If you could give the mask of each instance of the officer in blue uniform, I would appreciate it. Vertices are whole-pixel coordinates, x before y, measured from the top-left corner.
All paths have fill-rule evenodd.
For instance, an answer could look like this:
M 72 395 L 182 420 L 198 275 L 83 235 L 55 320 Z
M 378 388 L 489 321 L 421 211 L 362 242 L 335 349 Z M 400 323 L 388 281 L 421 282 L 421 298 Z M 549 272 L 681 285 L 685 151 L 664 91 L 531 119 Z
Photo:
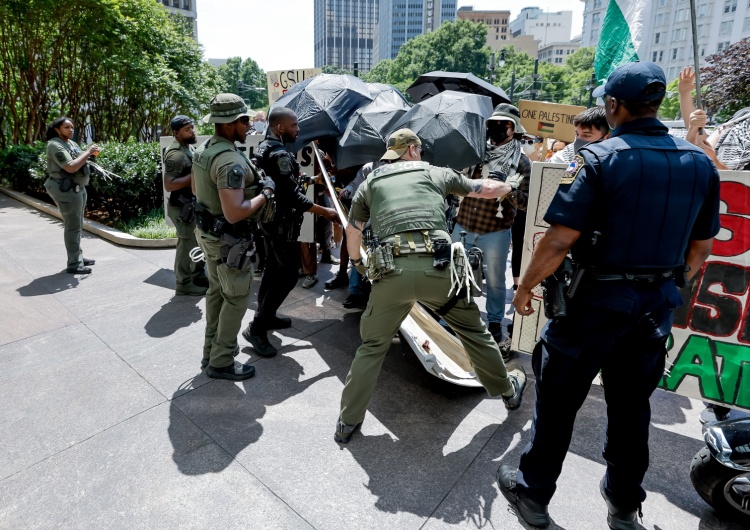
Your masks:
M 512 304 L 520 315 L 532 314 L 532 289 L 559 268 L 569 251 L 583 277 L 573 297 L 567 300 L 567 316 L 550 318 L 533 353 L 532 362 L 537 384 L 531 439 L 521 455 L 518 470 L 502 464 L 496 476 L 502 493 L 527 523 L 544 528 L 550 524 L 547 506 L 553 494 L 571 438 L 576 413 L 586 398 L 592 380 L 601 369 L 608 419 L 604 452 L 607 468 L 599 487 L 607 507 L 610 529 L 637 529 L 635 520 L 646 495 L 641 483 L 648 467 L 649 398 L 664 372 L 667 339 L 671 328 L 673 310 L 683 303 L 676 285 L 695 275 L 711 252 L 713 239 L 719 231 L 719 177 L 715 167 L 701 149 L 669 135 L 656 115 L 667 88 L 663 70 L 654 63 L 635 62 L 616 69 L 595 96 L 604 96 L 607 120 L 613 131 L 610 139 L 583 147 L 565 174 L 544 218 L 551 226 L 539 242 Z

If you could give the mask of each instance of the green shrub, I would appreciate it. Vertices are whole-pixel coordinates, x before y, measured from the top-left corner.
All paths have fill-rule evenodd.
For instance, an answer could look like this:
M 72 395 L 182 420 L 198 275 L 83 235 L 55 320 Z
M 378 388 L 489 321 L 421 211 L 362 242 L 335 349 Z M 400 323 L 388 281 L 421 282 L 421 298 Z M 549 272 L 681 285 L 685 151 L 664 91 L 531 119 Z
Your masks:
M 40 155 L 43 157 L 46 149 L 46 143 L 38 141 L 33 144 L 13 146 L 0 150 L 0 182 L 18 191 L 31 191 L 44 192 L 43 179 L 39 182 L 29 171 L 30 167 L 36 163 Z
M 164 209 L 158 208 L 132 219 L 126 223 L 116 223 L 116 228 L 133 236 L 145 239 L 158 239 L 173 238 L 177 237 L 175 228 L 167 224 L 164 215 Z

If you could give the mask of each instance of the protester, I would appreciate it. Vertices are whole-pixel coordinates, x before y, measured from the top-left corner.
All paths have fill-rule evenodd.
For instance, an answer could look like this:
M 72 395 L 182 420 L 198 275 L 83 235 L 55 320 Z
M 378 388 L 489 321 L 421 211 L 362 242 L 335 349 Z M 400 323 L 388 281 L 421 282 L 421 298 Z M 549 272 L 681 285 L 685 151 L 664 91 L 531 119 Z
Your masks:
M 252 134 L 257 135 L 264 134 L 267 126 L 266 119 L 266 113 L 263 111 L 258 111 L 253 118 L 253 130 Z
M 234 358 L 239 351 L 237 336 L 247 309 L 252 287 L 252 220 L 257 220 L 268 203 L 272 200 L 275 186 L 271 179 L 263 179 L 261 173 L 236 146 L 235 142 L 244 143 L 250 128 L 250 115 L 242 98 L 233 94 L 219 94 L 210 101 L 210 113 L 202 121 L 215 124 L 215 134 L 197 149 L 193 157 L 193 168 L 196 203 L 196 219 L 198 242 L 204 254 L 210 285 L 206 297 L 206 328 L 201 365 L 209 377 L 233 380 L 243 380 L 253 376 L 256 370 L 252 365 L 235 362 Z
M 554 163 L 571 163 L 580 149 L 589 143 L 609 138 L 610 132 L 606 119 L 604 107 L 595 106 L 585 110 L 575 116 L 573 121 L 576 136 L 575 141 L 556 153 L 550 158 L 549 162 Z
M 536 380 L 536 400 L 528 446 L 523 450 L 517 470 L 504 463 L 496 474 L 501 492 L 528 524 L 546 528 L 550 523 L 547 505 L 553 495 L 571 439 L 576 414 L 586 398 L 594 378 L 601 369 L 605 383 L 604 396 L 607 406 L 607 427 L 604 452 L 607 468 L 599 487 L 606 504 L 608 526 L 615 529 L 637 529 L 636 518 L 647 495 L 641 484 L 649 464 L 650 396 L 663 377 L 666 351 L 674 311 L 682 302 L 676 283 L 683 284 L 701 268 L 719 231 L 719 175 L 707 155 L 686 141 L 672 137 L 656 116 L 667 90 L 663 70 L 652 62 L 632 62 L 615 70 L 593 95 L 605 98 L 606 118 L 613 130 L 612 139 L 584 146 L 566 172 L 543 219 L 551 225 L 538 244 L 513 302 L 518 315 L 533 314 L 532 290 L 561 266 L 569 251 L 582 279 L 575 293 L 568 293 L 566 316 L 551 316 L 531 357 Z M 554 285 L 548 285 L 547 294 L 554 292 Z
M 399 327 L 417 301 L 440 313 L 461 340 L 478 378 L 490 395 L 501 396 L 507 409 L 514 410 L 520 406 L 526 376 L 519 366 L 507 371 L 496 344 L 480 319 L 478 307 L 463 292 L 451 294 L 451 275 L 447 262 L 437 268 L 433 263 L 444 253 L 435 247 L 446 250 L 445 256 L 450 256 L 450 240 L 443 208 L 445 196 L 451 194 L 497 199 L 513 192 L 512 184 L 498 180 L 482 179 L 471 180 L 451 170 L 433 167 L 421 161 L 421 140 L 410 129 L 401 129 L 390 136 L 383 159 L 391 163 L 372 172 L 356 193 L 346 230 L 352 265 L 364 270 L 361 254 L 362 232 L 368 219 L 372 222 L 372 232 L 382 244 L 397 246 L 388 257 L 384 255 L 391 247 L 379 247 L 377 252 L 370 254 L 370 271 L 377 271 L 380 276 L 373 285 L 370 300 L 360 322 L 363 343 L 357 351 L 347 378 L 341 400 L 341 410 L 334 438 L 338 443 L 348 443 L 363 420 L 385 356 L 392 340 Z M 467 275 L 470 267 L 462 267 Z
M 87 198 L 86 188 L 90 179 L 90 169 L 87 164 L 90 157 L 98 155 L 99 147 L 94 143 L 84 151 L 73 141 L 74 131 L 73 121 L 66 117 L 61 117 L 52 122 L 46 132 L 47 144 L 46 153 L 49 177 L 43 185 L 55 203 L 62 217 L 64 230 L 64 239 L 67 255 L 66 272 L 72 274 L 88 274 L 92 272 L 91 266 L 95 264 L 95 260 L 83 257 L 80 245 L 83 223 L 83 216 Z
M 502 322 L 505 314 L 506 292 L 506 269 L 511 240 L 511 230 L 518 210 L 525 210 L 528 197 L 531 163 L 522 151 L 520 140 L 525 131 L 520 122 L 520 113 L 515 106 L 503 103 L 495 107 L 493 114 L 486 122 L 488 143 L 484 162 L 466 170 L 471 179 L 493 178 L 511 184 L 512 190 L 501 201 L 473 196 L 466 197 L 461 201 L 457 216 L 457 222 L 452 234 L 452 241 L 457 242 L 462 240 L 461 232 L 466 232 L 466 248 L 478 247 L 482 250 L 486 267 L 486 308 L 489 331 L 501 347 L 502 352 L 506 359 L 510 356 L 510 334 L 503 331 Z

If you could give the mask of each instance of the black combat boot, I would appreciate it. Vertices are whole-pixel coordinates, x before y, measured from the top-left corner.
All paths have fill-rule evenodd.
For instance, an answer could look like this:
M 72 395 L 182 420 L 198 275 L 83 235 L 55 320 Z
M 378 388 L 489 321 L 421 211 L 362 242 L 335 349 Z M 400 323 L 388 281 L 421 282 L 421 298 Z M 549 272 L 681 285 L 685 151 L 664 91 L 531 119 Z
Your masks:
M 600 480 L 600 492 L 605 501 L 608 510 L 607 521 L 608 525 L 611 530 L 637 530 L 639 526 L 636 521 L 638 515 L 642 517 L 641 509 L 625 510 L 616 506 L 607 495 L 605 489 L 605 477 Z
M 537 527 L 546 528 L 551 524 L 547 506 L 538 503 L 518 492 L 516 488 L 516 478 L 517 470 L 503 464 L 497 469 L 496 479 L 501 492 L 508 502 L 514 506 L 518 514 L 527 523 Z

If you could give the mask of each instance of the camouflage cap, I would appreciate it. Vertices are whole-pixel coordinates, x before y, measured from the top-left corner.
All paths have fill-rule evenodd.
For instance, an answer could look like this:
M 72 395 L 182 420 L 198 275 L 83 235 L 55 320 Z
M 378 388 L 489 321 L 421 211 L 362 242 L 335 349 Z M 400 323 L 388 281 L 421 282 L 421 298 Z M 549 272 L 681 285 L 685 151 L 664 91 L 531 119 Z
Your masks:
M 486 120 L 487 122 L 494 121 L 511 121 L 514 125 L 514 133 L 526 133 L 525 128 L 521 125 L 520 118 L 520 113 L 518 108 L 510 104 L 504 103 L 500 103 L 495 108 L 491 117 Z
M 230 123 L 238 119 L 243 116 L 253 117 L 256 113 L 248 109 L 244 101 L 240 96 L 229 93 L 223 93 L 215 96 L 210 103 L 210 113 L 202 119 L 206 123 Z
M 389 136 L 387 144 L 387 151 L 381 158 L 381 160 L 396 160 L 402 157 L 410 145 L 422 146 L 421 142 L 417 135 L 412 130 L 405 128 L 396 131 Z

